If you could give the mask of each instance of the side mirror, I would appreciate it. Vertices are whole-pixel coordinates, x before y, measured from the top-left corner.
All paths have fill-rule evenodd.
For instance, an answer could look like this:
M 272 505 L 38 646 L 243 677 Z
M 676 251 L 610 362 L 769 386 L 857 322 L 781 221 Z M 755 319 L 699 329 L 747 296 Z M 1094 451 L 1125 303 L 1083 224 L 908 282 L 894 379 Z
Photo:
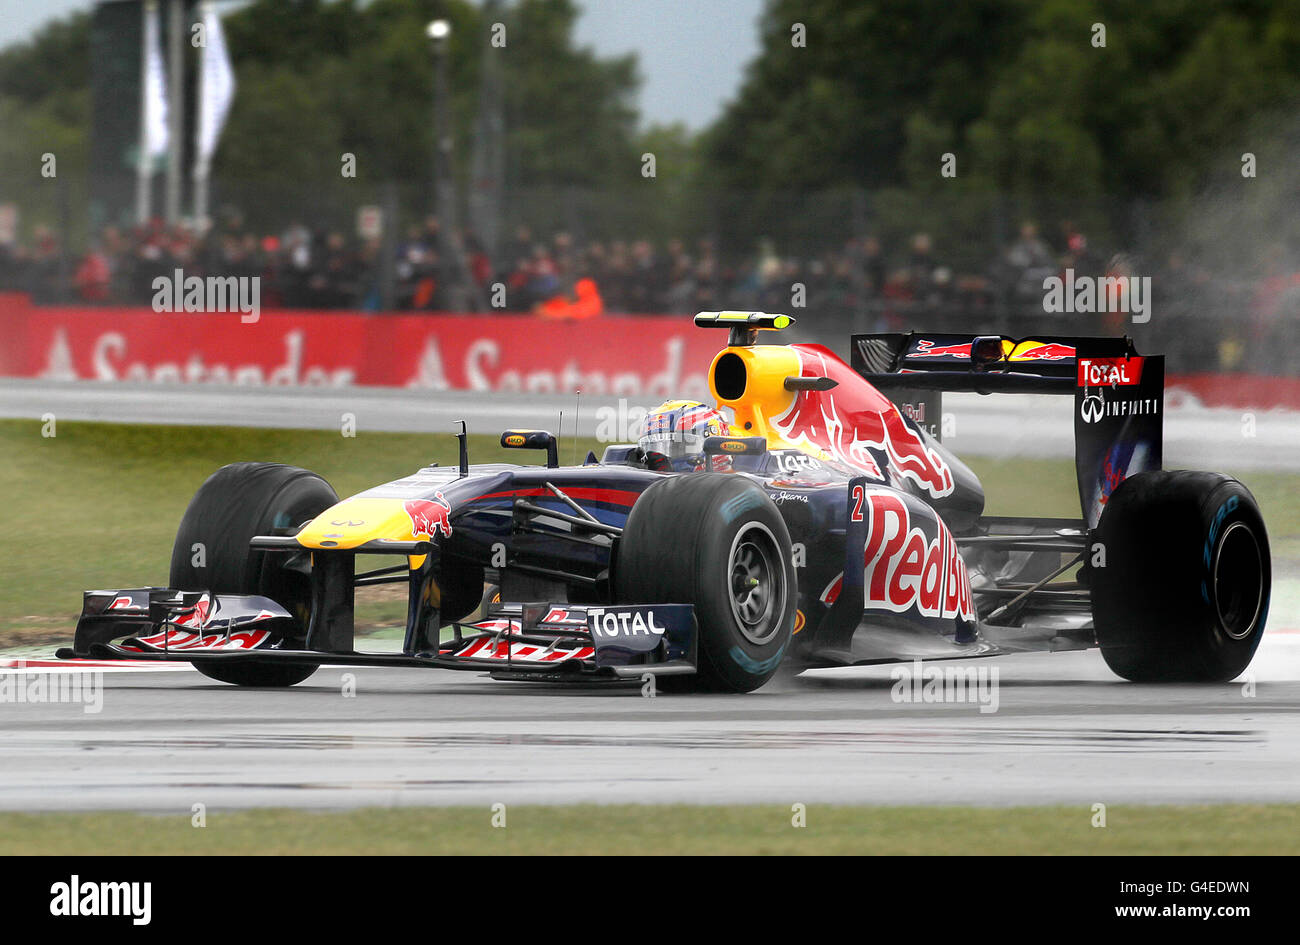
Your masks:
M 767 446 L 765 438 L 761 437 L 708 436 L 704 441 L 703 447 L 705 455 L 754 455 L 766 452 Z
M 507 430 L 501 434 L 500 444 L 503 448 L 512 449 L 529 449 L 536 450 L 545 449 L 547 453 L 547 468 L 556 468 L 558 464 L 558 454 L 556 437 L 548 431 L 538 430 Z

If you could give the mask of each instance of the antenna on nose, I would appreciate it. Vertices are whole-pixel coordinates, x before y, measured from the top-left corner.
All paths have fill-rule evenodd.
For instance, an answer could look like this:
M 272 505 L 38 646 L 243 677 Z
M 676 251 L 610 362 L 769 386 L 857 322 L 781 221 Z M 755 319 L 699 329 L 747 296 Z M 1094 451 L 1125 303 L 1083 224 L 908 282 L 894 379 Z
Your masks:
M 582 389 L 577 387 L 575 394 L 574 431 L 573 430 L 574 444 L 574 465 L 578 465 L 578 419 Z
M 463 478 L 468 476 L 468 464 L 467 429 L 466 421 L 462 420 L 454 421 L 460 424 L 460 430 L 456 435 L 458 439 L 459 449 L 459 475 Z

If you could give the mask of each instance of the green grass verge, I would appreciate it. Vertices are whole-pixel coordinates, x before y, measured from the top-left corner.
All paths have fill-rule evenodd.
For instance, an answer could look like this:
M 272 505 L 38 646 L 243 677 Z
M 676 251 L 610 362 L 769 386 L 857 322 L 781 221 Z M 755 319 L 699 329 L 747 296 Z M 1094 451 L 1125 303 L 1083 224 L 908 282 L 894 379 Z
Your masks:
M 0 854 L 164 854 L 168 855 L 321 854 L 966 854 L 1215 854 L 1300 854 L 1300 805 L 1112 806 L 1106 810 L 1106 827 L 1092 827 L 1092 811 L 1086 806 L 1017 808 L 808 806 L 805 827 L 794 828 L 790 806 L 523 806 L 507 808 L 505 828 L 493 827 L 489 805 L 471 808 L 377 808 L 328 813 L 276 809 L 208 814 L 205 828 L 193 828 L 189 811 L 175 816 L 128 814 L 0 814 Z
M 129 425 L 59 422 L 56 437 L 44 438 L 38 421 L 0 421 L 0 494 L 8 500 L 0 506 L 0 534 L 6 538 L 0 577 L 0 644 L 34 640 L 60 628 L 65 637 L 71 633 L 83 589 L 167 583 L 171 545 L 183 511 L 198 486 L 221 465 L 240 460 L 276 461 L 304 467 L 320 473 L 342 497 L 405 475 L 430 462 L 453 466 L 458 460 L 454 436 L 358 432 L 353 438 L 329 431 Z M 497 437 L 471 436 L 470 455 L 474 462 L 535 462 L 542 454 L 502 450 Z M 572 457 L 573 440 L 561 441 L 565 462 Z M 599 444 L 585 439 L 578 444 L 582 455 Z
M 44 438 L 39 421 L 0 421 L 0 526 L 0 645 L 69 636 L 83 589 L 166 583 L 171 546 L 177 525 L 194 490 L 220 465 L 239 460 L 271 460 L 302 466 L 322 474 L 342 497 L 401 476 L 432 461 L 451 466 L 458 460 L 453 436 L 362 432 L 348 438 L 331 431 L 128 425 L 59 422 L 56 437 Z M 990 512 L 1036 515 L 1078 515 L 1071 462 L 1063 460 L 992 460 L 967 458 L 986 486 Z M 1300 554 L 1300 506 L 1292 501 L 1298 479 L 1291 474 L 1253 473 L 1242 476 L 1260 500 L 1277 552 Z M 537 455 L 500 449 L 496 436 L 470 437 L 473 461 L 532 462 Z M 379 616 L 403 607 L 404 600 L 380 604 Z M 579 455 L 600 447 L 593 439 L 578 442 Z M 562 459 L 569 461 L 574 443 L 562 441 Z

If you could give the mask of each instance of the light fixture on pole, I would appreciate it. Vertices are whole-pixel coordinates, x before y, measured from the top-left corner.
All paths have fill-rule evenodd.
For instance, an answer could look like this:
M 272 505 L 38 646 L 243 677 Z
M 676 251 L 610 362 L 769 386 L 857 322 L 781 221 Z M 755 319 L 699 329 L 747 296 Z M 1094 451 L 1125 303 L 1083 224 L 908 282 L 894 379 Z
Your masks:
M 431 43 L 434 73 L 433 120 L 434 147 L 433 164 L 434 212 L 438 222 L 437 244 L 438 264 L 438 281 L 444 301 L 448 298 L 446 289 L 452 281 L 453 261 L 452 229 L 455 225 L 454 192 L 452 158 L 453 145 L 450 125 L 447 57 L 451 25 L 446 19 L 436 19 L 427 24 L 426 34 Z

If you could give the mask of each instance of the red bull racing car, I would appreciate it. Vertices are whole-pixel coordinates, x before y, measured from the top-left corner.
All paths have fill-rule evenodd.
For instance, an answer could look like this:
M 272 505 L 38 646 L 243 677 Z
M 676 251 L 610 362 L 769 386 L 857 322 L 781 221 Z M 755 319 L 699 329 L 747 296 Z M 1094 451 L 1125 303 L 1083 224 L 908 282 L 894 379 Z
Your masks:
M 599 680 L 662 678 L 670 687 L 750 692 L 783 666 L 824 667 L 1098 647 L 1110 668 L 1130 681 L 1226 681 L 1246 669 L 1264 630 L 1272 578 L 1266 529 L 1250 491 L 1224 474 L 1162 470 L 1163 357 L 1140 355 L 1128 339 L 1065 337 L 1031 339 L 903 333 L 852 336 L 849 363 L 822 346 L 759 344 L 759 336 L 791 325 L 789 316 L 725 311 L 696 315 L 696 325 L 730 332 L 707 373 L 716 409 L 687 402 L 665 404 L 641 443 L 611 446 L 581 465 L 559 466 L 555 437 L 546 431 L 506 430 L 502 446 L 546 453 L 545 465 L 470 464 L 462 424 L 458 468 L 429 467 L 340 501 L 326 481 L 306 470 L 277 464 L 239 463 L 221 468 L 201 486 L 180 522 L 168 586 L 87 592 L 68 658 L 186 660 L 212 679 L 252 686 L 292 686 L 324 664 L 473 669 L 502 679 Z M 982 484 L 939 440 L 944 391 L 1059 394 L 1073 397 L 1079 517 L 1052 519 L 985 515 Z M 384 582 L 407 587 L 407 618 L 402 652 L 361 652 L 354 645 L 354 589 Z M 391 555 L 394 565 L 358 571 L 357 555 Z M 697 455 L 671 455 L 689 428 Z

